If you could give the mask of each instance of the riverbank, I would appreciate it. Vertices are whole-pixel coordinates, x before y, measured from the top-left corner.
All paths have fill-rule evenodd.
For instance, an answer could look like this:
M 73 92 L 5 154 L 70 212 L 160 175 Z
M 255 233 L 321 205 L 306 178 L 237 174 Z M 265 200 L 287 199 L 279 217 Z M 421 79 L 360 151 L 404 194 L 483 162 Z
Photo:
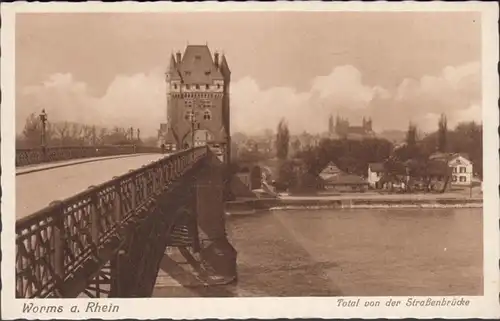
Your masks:
M 482 208 L 483 204 L 483 197 L 459 197 L 442 194 L 437 195 L 427 194 L 402 194 L 380 195 L 359 195 L 347 194 L 345 195 L 317 196 L 281 196 L 277 198 L 266 198 L 244 199 L 226 202 L 226 213 L 229 215 L 252 214 L 258 211 L 273 210 L 314 209 L 364 209 L 403 208 Z

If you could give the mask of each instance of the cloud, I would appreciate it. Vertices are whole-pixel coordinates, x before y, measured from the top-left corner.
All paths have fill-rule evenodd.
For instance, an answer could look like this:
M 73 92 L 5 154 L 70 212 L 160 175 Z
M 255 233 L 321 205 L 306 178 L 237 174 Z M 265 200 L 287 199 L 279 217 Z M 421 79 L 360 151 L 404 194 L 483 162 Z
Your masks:
M 280 87 L 262 88 L 255 79 L 247 77 L 231 82 L 231 126 L 233 132 L 259 133 L 266 129 L 274 129 L 281 118 L 286 119 L 292 132 L 308 131 L 312 133 L 324 132 L 327 128 L 328 116 L 338 114 L 350 118 L 353 124 L 360 123 L 363 116 L 372 117 L 375 130 L 394 129 L 406 129 L 410 120 L 414 122 L 424 131 L 435 130 L 440 113 L 446 113 L 450 127 L 461 121 L 470 120 L 481 121 L 481 82 L 480 63 L 474 63 L 446 67 L 437 75 L 425 75 L 418 79 L 403 79 L 393 90 L 377 85 L 369 85 L 363 82 L 362 72 L 350 65 L 334 67 L 329 74 L 312 79 L 308 90 L 300 92 L 291 87 Z M 51 121 L 78 121 L 91 124 L 140 128 L 143 135 L 155 135 L 160 123 L 166 121 L 166 88 L 162 69 L 158 69 L 142 74 L 116 76 L 100 98 L 91 94 L 86 84 L 77 80 L 70 74 L 53 74 L 40 85 L 22 88 L 17 93 L 16 114 L 18 131 L 22 130 L 25 118 L 32 112 L 38 113 L 45 107 Z
M 363 84 L 361 72 L 351 65 L 335 67 L 327 76 L 319 76 L 313 79 L 309 90 L 304 92 L 298 92 L 294 89 L 289 87 L 277 87 L 266 89 L 261 89 L 255 80 L 247 77 L 235 82 L 231 87 L 231 97 L 232 127 L 234 131 L 242 131 L 252 133 L 257 133 L 267 128 L 274 129 L 281 118 L 286 119 L 292 132 L 308 131 L 314 133 L 325 131 L 327 127 L 327 120 L 330 115 L 339 112 L 344 112 L 364 110 L 369 107 L 372 100 L 376 98 L 388 98 L 391 94 L 385 89 L 378 86 L 373 87 Z
M 427 127 L 438 126 L 427 122 L 434 122 L 436 116 L 442 113 L 446 114 L 449 120 L 456 123 L 460 119 L 465 121 L 464 115 L 471 116 L 473 120 L 481 121 L 481 66 L 478 62 L 473 62 L 454 67 L 450 66 L 444 68 L 440 74 L 436 76 L 426 75 L 417 80 L 413 79 L 404 79 L 396 89 L 395 98 L 393 102 L 394 108 L 418 123 L 423 127 Z M 470 113 L 477 113 L 473 115 Z
M 160 70 L 155 70 L 148 73 L 128 76 L 122 75 L 117 76 L 110 84 L 102 97 L 95 97 L 91 95 L 86 84 L 75 80 L 71 74 L 53 74 L 41 85 L 26 87 L 18 92 L 16 107 L 16 120 L 17 132 L 21 131 L 27 116 L 32 113 L 39 113 L 43 108 L 47 112 L 51 121 L 72 121 L 110 127 L 116 126 L 140 128 L 143 135 L 156 135 L 159 125 L 166 117 L 166 109 L 165 86 L 163 75 Z

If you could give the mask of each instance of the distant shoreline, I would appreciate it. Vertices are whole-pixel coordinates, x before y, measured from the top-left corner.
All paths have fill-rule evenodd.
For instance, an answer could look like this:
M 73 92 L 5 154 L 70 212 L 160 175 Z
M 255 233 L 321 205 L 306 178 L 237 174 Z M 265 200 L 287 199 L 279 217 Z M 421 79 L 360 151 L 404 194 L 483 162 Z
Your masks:
M 348 198 L 344 197 L 340 198 L 316 197 L 302 197 L 296 199 L 292 198 L 260 199 L 249 199 L 226 202 L 225 207 L 227 215 L 240 215 L 251 214 L 263 211 L 286 210 L 309 209 L 309 210 L 332 209 L 379 209 L 404 208 L 483 208 L 483 198 L 427 198 L 423 199 L 406 197 L 396 198 Z

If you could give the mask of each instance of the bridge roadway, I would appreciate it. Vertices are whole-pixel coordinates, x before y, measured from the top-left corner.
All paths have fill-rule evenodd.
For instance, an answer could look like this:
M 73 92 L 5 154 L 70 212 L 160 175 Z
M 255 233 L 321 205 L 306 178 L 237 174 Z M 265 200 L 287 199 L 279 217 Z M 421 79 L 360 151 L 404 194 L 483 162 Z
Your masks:
M 82 159 L 66 162 L 64 164 L 56 163 L 53 166 L 49 164 L 43 164 L 33 170 L 33 165 L 28 168 L 20 168 L 16 169 L 16 219 L 20 219 L 33 213 L 49 205 L 52 201 L 63 200 L 85 190 L 92 185 L 98 185 L 110 180 L 115 176 L 123 175 L 129 171 L 142 167 L 167 155 L 161 154 L 135 154 L 133 155 L 126 155 L 119 157 L 106 157 L 92 160 L 88 159 L 86 160 Z

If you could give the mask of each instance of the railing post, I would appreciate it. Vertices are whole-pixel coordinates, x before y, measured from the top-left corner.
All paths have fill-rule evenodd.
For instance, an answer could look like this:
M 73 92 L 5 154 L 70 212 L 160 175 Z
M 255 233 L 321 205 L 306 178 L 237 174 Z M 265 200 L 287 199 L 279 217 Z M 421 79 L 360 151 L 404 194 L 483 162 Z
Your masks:
M 97 204 L 99 200 L 97 194 L 95 194 L 91 196 L 90 208 L 91 230 L 91 234 L 92 240 L 95 246 L 99 245 L 98 244 L 100 228 L 99 215 Z
M 57 212 L 59 212 L 59 215 L 55 216 L 54 229 L 54 267 L 54 271 L 56 278 L 56 282 L 59 293 L 62 297 L 61 289 L 61 285 L 63 284 L 65 277 L 65 272 L 64 261 L 65 255 L 64 251 L 65 247 L 65 240 L 64 217 L 64 209 L 59 201 L 55 204 L 58 204 Z
M 161 183 L 161 177 L 162 179 L 161 170 L 161 166 L 159 169 L 157 168 L 152 169 L 153 176 L 153 180 L 152 184 L 153 186 L 153 193 L 156 193 L 158 188 L 158 183 L 162 184 Z
M 143 200 L 145 201 L 147 199 L 148 195 L 147 191 L 148 189 L 148 178 L 151 177 L 151 173 L 152 172 L 148 171 L 142 176 L 143 184 L 142 192 L 143 194 Z
M 115 184 L 115 189 L 114 208 L 114 212 L 113 210 L 115 222 L 118 226 L 119 225 L 121 221 L 122 211 L 121 191 L 121 185 L 119 181 Z
M 136 206 L 136 190 L 137 190 L 136 186 L 136 182 L 135 177 L 132 177 L 131 180 L 130 190 L 131 192 L 131 209 L 132 211 L 135 210 Z

